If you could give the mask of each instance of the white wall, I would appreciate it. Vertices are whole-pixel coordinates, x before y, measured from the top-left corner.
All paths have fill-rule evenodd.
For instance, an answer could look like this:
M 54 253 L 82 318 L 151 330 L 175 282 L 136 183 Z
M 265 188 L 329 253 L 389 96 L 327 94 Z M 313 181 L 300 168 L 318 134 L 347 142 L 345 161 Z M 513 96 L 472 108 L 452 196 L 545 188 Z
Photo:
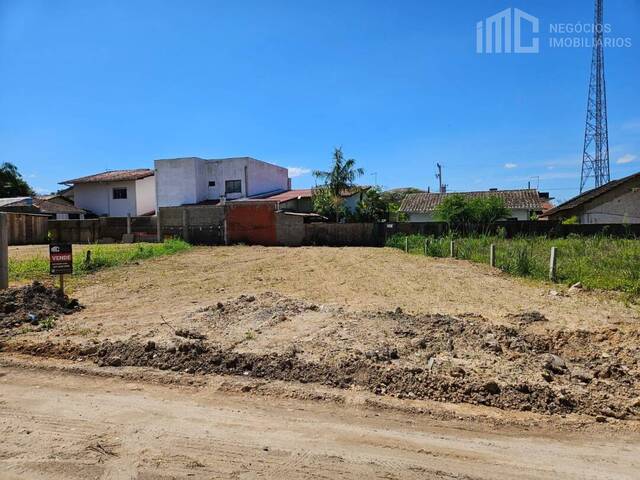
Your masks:
M 251 196 L 281 190 L 283 191 L 288 190 L 288 169 L 253 159 L 248 159 L 248 195 Z
M 136 181 L 136 215 L 142 215 L 150 212 L 156 210 L 155 181 L 154 176 L 150 176 Z
M 163 160 L 155 160 L 157 195 L 159 207 L 172 206 L 177 206 L 189 203 L 196 203 L 206 200 L 216 200 L 225 194 L 225 181 L 230 180 L 241 180 L 241 192 L 225 196 L 230 200 L 280 190 L 287 190 L 288 184 L 288 169 L 249 158 L 244 157 L 239 158 L 205 160 L 198 158 Z M 209 187 L 209 181 L 215 182 L 215 186 Z
M 127 214 L 136 215 L 136 183 L 133 181 L 125 182 L 90 183 L 82 184 L 76 184 L 74 187 L 74 204 L 78 207 L 82 209 L 88 210 L 100 216 L 127 216 Z M 127 199 L 113 199 L 113 188 L 127 188 Z
M 194 158 L 155 160 L 155 170 L 157 194 L 157 202 L 159 207 L 176 206 L 196 203 L 200 200 L 197 197 L 196 176 L 197 162 L 203 160 Z

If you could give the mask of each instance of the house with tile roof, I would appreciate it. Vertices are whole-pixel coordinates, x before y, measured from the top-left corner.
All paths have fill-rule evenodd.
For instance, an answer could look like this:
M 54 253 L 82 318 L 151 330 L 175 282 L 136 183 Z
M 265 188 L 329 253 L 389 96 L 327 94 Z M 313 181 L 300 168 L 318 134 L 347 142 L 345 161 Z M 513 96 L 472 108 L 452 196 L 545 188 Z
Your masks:
M 547 211 L 540 216 L 543 218 L 560 221 L 576 216 L 580 224 L 640 224 L 640 172 L 622 178 L 611 181 L 599 187 L 583 193 Z
M 511 212 L 511 219 L 524 221 L 529 219 L 535 214 L 541 214 L 544 209 L 544 203 L 548 204 L 549 198 L 548 194 L 539 192 L 535 189 L 500 190 L 496 189 L 491 189 L 487 191 L 454 192 L 469 197 L 482 197 L 495 196 L 503 199 L 506 206 Z M 435 214 L 436 208 L 448 195 L 452 195 L 455 193 L 436 193 L 425 192 L 421 193 L 414 193 L 406 195 L 401 204 L 399 211 L 406 214 L 410 222 L 436 222 Z
M 75 206 L 99 216 L 110 216 L 123 217 L 128 215 L 135 216 L 149 215 L 154 213 L 156 208 L 156 188 L 154 171 L 150 169 L 133 169 L 129 170 L 115 170 L 63 181 L 59 183 L 73 188 L 74 202 Z
M 88 212 L 77 207 L 70 201 L 63 197 L 56 195 L 48 195 L 44 196 L 5 198 L 0 199 L 0 211 L 14 213 L 28 213 L 46 215 L 51 219 L 57 220 L 80 219 L 84 219 Z

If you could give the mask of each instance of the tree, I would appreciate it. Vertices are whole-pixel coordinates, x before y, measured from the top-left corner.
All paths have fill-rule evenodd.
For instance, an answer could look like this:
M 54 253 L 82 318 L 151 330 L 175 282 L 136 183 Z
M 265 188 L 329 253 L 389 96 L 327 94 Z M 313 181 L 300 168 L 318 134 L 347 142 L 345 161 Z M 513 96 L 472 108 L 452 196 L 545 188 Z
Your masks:
M 18 171 L 17 167 L 13 163 L 5 162 L 0 165 L 0 197 L 33 196 L 34 192 Z
M 314 209 L 316 204 L 316 195 L 321 203 L 326 207 L 333 208 L 331 212 L 325 212 L 324 215 L 330 217 L 334 217 L 336 222 L 341 218 L 344 209 L 342 193 L 355 187 L 355 180 L 364 174 L 363 168 L 356 168 L 354 159 L 345 160 L 341 148 L 335 148 L 333 155 L 333 165 L 331 171 L 321 171 L 317 170 L 313 172 L 314 176 L 323 181 L 323 186 L 318 189 L 318 195 L 314 194 Z M 327 196 L 332 200 L 327 202 Z M 317 213 L 324 214 L 317 210 L 316 210 Z M 322 192 L 323 188 L 327 192 Z
M 384 201 L 380 187 L 375 187 L 367 190 L 363 195 L 356 208 L 356 215 L 359 222 L 378 222 L 386 219 L 389 205 Z
M 512 214 L 506 206 L 503 199 L 494 195 L 482 197 L 476 197 L 470 198 L 460 194 L 452 194 L 446 196 L 439 205 L 435 208 L 435 217 L 439 220 L 448 223 L 451 228 L 468 232 L 475 230 L 479 227 L 487 231 L 499 220 L 507 218 Z

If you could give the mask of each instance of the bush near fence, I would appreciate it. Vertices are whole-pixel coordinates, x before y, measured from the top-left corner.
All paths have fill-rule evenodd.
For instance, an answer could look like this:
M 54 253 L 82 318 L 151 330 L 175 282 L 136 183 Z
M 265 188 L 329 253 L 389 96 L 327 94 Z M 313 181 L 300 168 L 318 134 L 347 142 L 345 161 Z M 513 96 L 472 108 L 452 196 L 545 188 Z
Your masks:
M 454 240 L 456 258 L 489 264 L 490 244 L 496 245 L 496 267 L 510 274 L 542 280 L 548 280 L 551 247 L 557 247 L 557 281 L 568 285 L 580 282 L 587 288 L 594 288 L 623 291 L 636 297 L 640 296 L 640 240 L 619 238 L 601 235 L 587 237 L 573 235 L 566 238 L 552 239 L 540 236 L 509 239 L 495 236 L 485 236 L 458 238 Z M 450 253 L 450 242 L 454 237 L 428 237 L 420 235 L 395 235 L 388 239 L 387 246 L 404 250 L 407 245 L 409 253 L 439 257 L 448 257 Z

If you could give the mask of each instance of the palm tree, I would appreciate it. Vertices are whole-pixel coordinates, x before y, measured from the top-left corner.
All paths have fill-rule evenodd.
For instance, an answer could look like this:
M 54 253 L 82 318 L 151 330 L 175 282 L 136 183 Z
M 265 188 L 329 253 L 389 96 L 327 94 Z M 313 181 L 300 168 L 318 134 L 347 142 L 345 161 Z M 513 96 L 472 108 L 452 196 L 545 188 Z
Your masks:
M 336 223 L 338 220 L 339 212 L 339 208 L 342 202 L 342 194 L 355 186 L 355 180 L 364 174 L 364 168 L 355 168 L 355 160 L 351 159 L 345 160 L 341 148 L 335 148 L 333 155 L 333 165 L 331 171 L 322 171 L 316 170 L 312 173 L 317 179 L 321 179 L 324 183 L 324 188 L 328 190 L 333 199 L 336 216 Z

